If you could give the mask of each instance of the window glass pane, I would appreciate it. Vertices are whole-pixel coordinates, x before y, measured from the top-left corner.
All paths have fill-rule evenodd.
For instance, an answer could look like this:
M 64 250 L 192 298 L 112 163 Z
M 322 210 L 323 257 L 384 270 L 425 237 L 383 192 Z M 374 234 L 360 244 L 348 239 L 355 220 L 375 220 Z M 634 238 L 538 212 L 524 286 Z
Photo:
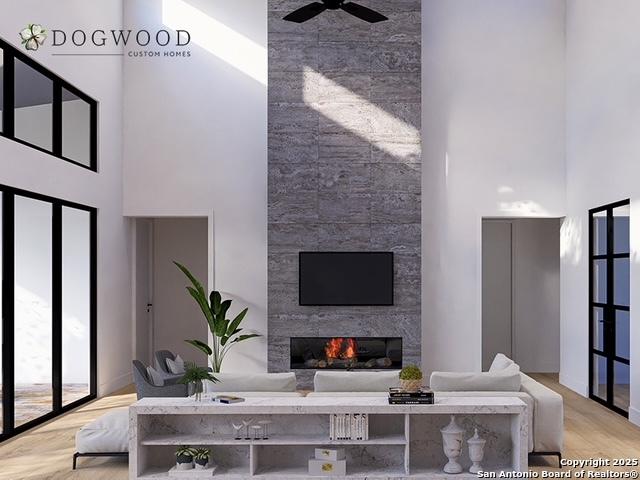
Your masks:
M 3 74 L 4 70 L 3 57 L 3 51 L 0 47 L 0 132 L 4 131 L 3 130 L 3 120 L 2 111 L 4 110 L 3 105 Z M 2 421 L 0 418 L 0 426 Z M 1 411 L 1 405 L 0 407 L 0 413 Z
M 14 95 L 15 107 L 15 137 L 31 144 L 42 148 L 48 151 L 52 150 L 53 81 L 19 60 L 15 58 L 15 91 Z
M 630 359 L 630 315 L 628 311 L 616 310 L 615 314 L 616 330 L 616 348 L 615 355 L 628 360 Z
M 630 286 L 630 263 L 629 258 L 617 258 L 613 260 L 614 262 L 614 304 L 622 306 L 629 306 Z
M 606 401 L 607 391 L 607 368 L 606 366 L 607 362 L 605 357 L 593 353 L 593 370 L 592 393 L 596 396 Z
M 614 364 L 614 396 L 613 401 L 614 405 L 628 412 L 630 395 L 630 376 L 629 378 L 630 370 L 629 365 L 624 364 L 616 361 Z
M 594 260 L 593 265 L 593 301 L 600 303 L 607 303 L 607 276 L 606 259 L 600 259 L 598 260 Z
M 604 347 L 604 315 L 603 308 L 598 307 L 594 307 L 593 310 L 593 348 L 598 350 L 603 351 Z
M 90 123 L 91 118 L 90 105 L 86 102 L 64 88 L 62 90 L 62 155 L 67 158 L 88 166 L 90 165 Z
M 602 255 L 607 253 L 607 221 L 606 212 L 598 212 L 593 215 L 593 255 Z
M 630 214 L 630 205 L 626 205 L 613 209 L 614 221 L 614 253 L 630 253 L 630 248 L 629 222 Z
M 90 212 L 64 207 L 62 211 L 62 291 L 63 295 L 62 304 L 63 308 L 62 323 L 62 401 L 64 405 L 89 395 L 90 335 Z
M 15 345 L 14 349 L 15 395 L 15 425 L 18 426 L 52 411 L 52 218 L 52 209 L 51 204 L 16 195 L 15 200 Z

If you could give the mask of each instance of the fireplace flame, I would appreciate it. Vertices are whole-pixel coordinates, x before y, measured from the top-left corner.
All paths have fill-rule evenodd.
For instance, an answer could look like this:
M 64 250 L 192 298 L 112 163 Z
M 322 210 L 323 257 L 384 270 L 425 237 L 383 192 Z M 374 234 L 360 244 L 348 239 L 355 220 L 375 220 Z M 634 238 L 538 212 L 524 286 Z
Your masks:
M 332 338 L 325 344 L 325 353 L 326 357 L 330 362 L 334 359 L 355 359 L 357 355 L 357 345 L 355 339 L 351 338 L 344 338 L 338 337 L 336 338 Z

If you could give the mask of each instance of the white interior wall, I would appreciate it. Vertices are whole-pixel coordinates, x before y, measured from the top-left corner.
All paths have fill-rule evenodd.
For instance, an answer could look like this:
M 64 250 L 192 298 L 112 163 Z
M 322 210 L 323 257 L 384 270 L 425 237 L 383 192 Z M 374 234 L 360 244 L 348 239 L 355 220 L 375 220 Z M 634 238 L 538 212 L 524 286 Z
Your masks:
M 567 76 L 566 80 L 567 216 L 562 228 L 562 282 L 561 383 L 584 395 L 588 394 L 588 307 L 587 303 L 588 277 L 588 209 L 627 198 L 631 198 L 630 236 L 631 244 L 631 397 L 630 420 L 640 425 L 640 330 L 636 305 L 640 305 L 640 289 L 636 287 L 640 277 L 640 169 L 640 112 L 637 107 L 640 100 L 640 64 L 637 59 L 640 43 L 636 20 L 640 15 L 640 3 L 633 0 L 615 0 L 608 2 L 593 0 L 569 0 L 567 4 Z
M 234 299 L 232 315 L 249 306 L 249 312 L 243 324 L 245 329 L 266 335 L 267 216 L 266 91 L 266 3 L 253 0 L 234 0 L 232 9 L 228 1 L 182 0 L 137 0 L 124 3 L 125 24 L 133 29 L 142 25 L 188 29 L 192 38 L 190 58 L 144 58 L 124 61 L 124 143 L 125 147 L 124 188 L 125 215 L 140 217 L 175 216 L 205 216 L 209 218 L 212 244 L 209 286 L 221 290 L 224 296 Z M 224 369 L 241 371 L 266 369 L 266 337 L 237 346 L 226 358 Z
M 99 208 L 98 219 L 98 394 L 104 395 L 131 382 L 131 329 L 128 236 L 128 220 L 122 217 L 122 59 L 117 57 L 74 57 L 52 56 L 50 47 L 46 45 L 39 50 L 28 54 L 100 102 L 99 143 L 99 175 L 12 141 L 0 137 L 0 161 L 1 183 L 92 206 Z M 92 29 L 104 24 L 118 29 L 122 22 L 122 5 L 118 2 L 87 2 L 80 0 L 61 0 L 54 3 L 26 0 L 6 7 L 0 18 L 0 36 L 22 50 L 17 32 L 27 24 L 34 22 L 34 11 L 38 21 L 49 28 L 73 30 L 77 28 Z
M 564 214 L 565 196 L 564 135 L 564 3 L 553 0 L 428 0 L 423 3 L 423 156 L 423 303 L 429 307 L 423 309 L 423 366 L 425 370 L 479 370 L 481 366 L 481 217 L 519 216 L 559 217 Z

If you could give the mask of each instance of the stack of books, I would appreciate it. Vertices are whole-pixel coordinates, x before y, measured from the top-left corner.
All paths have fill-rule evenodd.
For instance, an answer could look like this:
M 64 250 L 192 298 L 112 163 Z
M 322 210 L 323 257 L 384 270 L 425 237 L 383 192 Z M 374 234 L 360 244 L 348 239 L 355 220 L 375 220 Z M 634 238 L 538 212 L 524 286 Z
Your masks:
M 424 387 L 417 392 L 408 392 L 398 388 L 389 388 L 389 404 L 416 404 L 420 405 L 427 404 L 434 404 L 434 396 L 433 391 L 428 388 Z
M 330 440 L 368 440 L 368 414 L 332 414 L 330 417 L 330 427 L 329 432 Z

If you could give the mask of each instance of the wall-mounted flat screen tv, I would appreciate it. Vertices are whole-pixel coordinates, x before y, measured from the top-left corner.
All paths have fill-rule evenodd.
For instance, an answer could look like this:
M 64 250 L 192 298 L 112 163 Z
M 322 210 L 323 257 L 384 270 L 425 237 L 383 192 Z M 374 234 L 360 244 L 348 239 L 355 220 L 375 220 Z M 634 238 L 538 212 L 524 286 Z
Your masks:
M 393 283 L 394 269 L 392 252 L 299 252 L 299 305 L 314 306 L 358 306 L 393 305 L 394 293 Z

